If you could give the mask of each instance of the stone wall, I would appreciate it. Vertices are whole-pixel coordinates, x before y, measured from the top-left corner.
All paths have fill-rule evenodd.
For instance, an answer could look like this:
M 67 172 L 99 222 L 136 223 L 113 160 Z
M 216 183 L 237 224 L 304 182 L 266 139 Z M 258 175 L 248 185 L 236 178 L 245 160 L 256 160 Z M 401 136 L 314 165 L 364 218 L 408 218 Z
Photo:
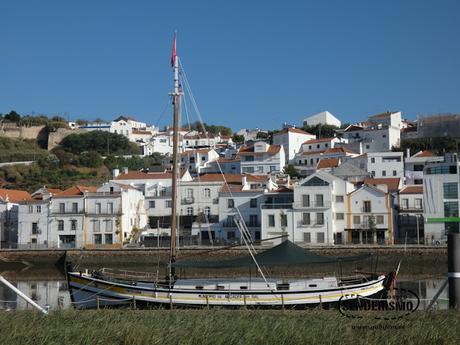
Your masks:
M 3 126 L 1 127 L 0 128 L 0 136 L 3 137 L 21 139 L 36 139 L 39 135 L 39 133 L 43 130 L 45 126 L 33 126 L 29 127 L 23 126 Z
M 85 130 L 77 129 L 74 130 L 65 128 L 59 128 L 54 132 L 50 132 L 48 136 L 48 150 L 50 150 L 57 146 L 65 137 L 71 134 L 80 134 L 86 132 Z

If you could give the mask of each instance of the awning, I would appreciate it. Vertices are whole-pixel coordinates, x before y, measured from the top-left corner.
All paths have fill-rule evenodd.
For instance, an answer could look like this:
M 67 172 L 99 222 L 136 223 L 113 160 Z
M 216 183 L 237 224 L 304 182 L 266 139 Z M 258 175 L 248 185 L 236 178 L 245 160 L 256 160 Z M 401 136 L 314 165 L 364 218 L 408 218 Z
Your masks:
M 355 256 L 324 256 L 318 255 L 287 240 L 280 244 L 255 255 L 257 262 L 262 266 L 293 265 L 318 264 L 357 261 L 370 257 L 370 254 L 359 255 Z M 225 268 L 251 266 L 256 266 L 251 256 L 246 256 L 233 259 L 215 260 L 181 260 L 174 263 L 173 266 L 178 267 L 213 268 Z

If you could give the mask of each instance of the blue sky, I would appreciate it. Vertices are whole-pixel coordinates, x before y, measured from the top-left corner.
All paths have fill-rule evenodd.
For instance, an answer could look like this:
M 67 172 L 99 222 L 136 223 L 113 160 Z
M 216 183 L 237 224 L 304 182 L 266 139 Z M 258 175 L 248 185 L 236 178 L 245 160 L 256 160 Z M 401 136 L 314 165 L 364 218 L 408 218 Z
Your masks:
M 0 113 L 14 109 L 21 113 L 68 114 L 71 119 L 100 117 L 108 119 L 121 114 L 127 114 L 151 123 L 166 124 L 170 118 L 169 109 L 163 113 L 172 84 L 169 63 L 173 31 L 178 29 L 178 49 L 205 122 L 228 125 L 235 129 L 244 127 L 279 128 L 284 121 L 298 125 L 306 115 L 328 109 L 345 123 L 364 119 L 367 115 L 389 110 L 402 110 L 405 117 L 444 112 L 460 112 L 460 1 L 453 0 L 421 1 L 416 0 L 290 1 L 219 1 L 86 0 L 72 1 L 31 1 L 1 0 L 0 5 Z

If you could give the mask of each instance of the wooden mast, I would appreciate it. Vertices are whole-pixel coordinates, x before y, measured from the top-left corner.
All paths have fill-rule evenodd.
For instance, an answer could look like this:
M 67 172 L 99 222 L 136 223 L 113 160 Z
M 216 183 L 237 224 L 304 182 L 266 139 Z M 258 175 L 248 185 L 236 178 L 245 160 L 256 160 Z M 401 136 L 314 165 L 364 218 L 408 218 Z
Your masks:
M 172 62 L 174 73 L 174 92 L 170 95 L 172 96 L 173 112 L 173 152 L 172 175 L 172 200 L 171 223 L 170 259 L 170 265 L 169 276 L 171 282 L 174 278 L 175 274 L 175 268 L 171 265 L 175 262 L 177 247 L 176 249 L 177 240 L 176 238 L 178 230 L 177 214 L 178 200 L 177 196 L 179 168 L 178 165 L 179 161 L 178 159 L 180 120 L 180 101 L 182 93 L 181 94 L 179 79 L 179 58 L 176 54 L 176 35 L 174 38 L 171 64 Z

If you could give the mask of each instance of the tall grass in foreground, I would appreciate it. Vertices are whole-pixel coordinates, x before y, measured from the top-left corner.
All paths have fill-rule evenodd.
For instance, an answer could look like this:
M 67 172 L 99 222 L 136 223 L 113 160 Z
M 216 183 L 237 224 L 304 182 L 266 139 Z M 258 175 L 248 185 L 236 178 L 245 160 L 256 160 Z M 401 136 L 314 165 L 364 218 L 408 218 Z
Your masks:
M 243 344 L 370 344 L 460 344 L 460 312 L 417 312 L 397 321 L 390 321 L 369 319 L 357 320 L 344 317 L 336 310 L 321 311 L 317 310 L 301 311 L 257 311 L 241 310 L 237 311 L 215 310 L 154 310 L 150 311 L 118 310 L 83 311 L 68 310 L 60 312 L 54 312 L 48 316 L 29 311 L 0 312 L 0 344 L 20 345 L 37 344 L 125 344 L 130 345 L 147 344 L 151 345 L 158 344 L 166 345 L 175 344 L 210 344 L 214 345 Z M 382 327 L 377 329 L 368 328 L 375 326 Z

